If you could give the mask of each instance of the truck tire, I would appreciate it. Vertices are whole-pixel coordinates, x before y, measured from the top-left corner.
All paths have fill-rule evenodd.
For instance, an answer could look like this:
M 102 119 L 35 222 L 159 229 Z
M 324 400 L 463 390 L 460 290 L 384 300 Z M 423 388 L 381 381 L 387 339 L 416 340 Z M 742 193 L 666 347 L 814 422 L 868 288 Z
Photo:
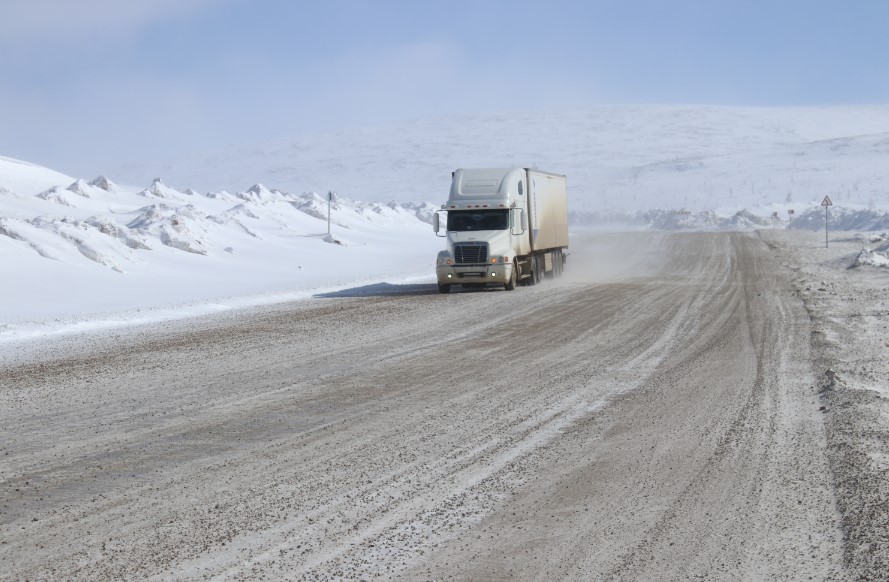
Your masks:
M 447 285 L 439 284 L 438 287 L 439 292 L 443 294 L 449 294 L 451 290 L 450 285 Z
M 530 276 L 527 283 L 530 286 L 537 285 L 540 281 L 540 273 L 538 265 L 538 261 L 536 255 L 530 259 Z
M 510 291 L 515 290 L 516 286 L 517 278 L 517 274 L 518 266 L 514 261 L 511 275 L 509 280 L 504 284 L 505 291 Z

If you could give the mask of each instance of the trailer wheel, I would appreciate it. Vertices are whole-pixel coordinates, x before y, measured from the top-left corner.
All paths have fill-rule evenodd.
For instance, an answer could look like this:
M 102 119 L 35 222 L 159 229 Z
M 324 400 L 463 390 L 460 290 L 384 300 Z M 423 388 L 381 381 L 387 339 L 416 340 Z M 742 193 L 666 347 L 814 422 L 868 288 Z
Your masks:
M 439 284 L 438 287 L 439 292 L 443 294 L 447 294 L 451 292 L 451 287 L 452 286 L 448 285 Z
M 558 278 L 558 269 L 556 253 L 553 251 L 548 252 L 551 262 L 551 270 L 547 273 L 545 270 L 545 259 L 542 265 L 542 274 L 544 278 L 553 279 Z
M 518 266 L 514 261 L 513 266 L 510 278 L 504 285 L 505 290 L 510 291 L 515 290 L 516 286 L 517 278 L 517 272 Z

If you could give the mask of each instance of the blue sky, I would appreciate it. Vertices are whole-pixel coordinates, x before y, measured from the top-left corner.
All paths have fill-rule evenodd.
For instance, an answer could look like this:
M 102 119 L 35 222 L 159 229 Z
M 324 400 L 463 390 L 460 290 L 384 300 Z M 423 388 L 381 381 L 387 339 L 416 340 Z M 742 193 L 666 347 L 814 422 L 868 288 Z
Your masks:
M 191 152 L 350 127 L 450 115 L 577 108 L 602 104 L 699 104 L 773 106 L 889 103 L 889 42 L 884 41 L 889 1 L 715 0 L 533 1 L 182 0 L 0 0 L 0 155 L 36 162 L 70 174 L 88 177 L 127 161 L 168 159 Z

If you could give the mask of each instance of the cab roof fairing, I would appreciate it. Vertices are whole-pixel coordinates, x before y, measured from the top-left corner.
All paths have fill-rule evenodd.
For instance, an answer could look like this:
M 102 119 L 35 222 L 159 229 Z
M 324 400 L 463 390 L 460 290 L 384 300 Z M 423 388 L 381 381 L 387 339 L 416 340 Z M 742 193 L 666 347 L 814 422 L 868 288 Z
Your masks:
M 485 204 L 489 208 L 511 208 L 519 196 L 517 185 L 520 179 L 524 179 L 525 174 L 523 168 L 485 168 L 483 169 L 459 169 L 455 171 L 446 208 L 456 205 L 459 209 L 470 208 L 481 208 Z

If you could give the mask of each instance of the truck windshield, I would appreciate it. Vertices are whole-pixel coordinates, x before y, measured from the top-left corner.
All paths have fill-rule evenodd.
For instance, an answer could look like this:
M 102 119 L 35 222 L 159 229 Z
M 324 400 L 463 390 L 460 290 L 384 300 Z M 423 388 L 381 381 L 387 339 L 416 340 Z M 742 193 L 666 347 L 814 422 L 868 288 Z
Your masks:
M 504 230 L 508 228 L 508 210 L 504 209 L 500 210 L 449 211 L 447 217 L 447 230 L 452 231 Z

